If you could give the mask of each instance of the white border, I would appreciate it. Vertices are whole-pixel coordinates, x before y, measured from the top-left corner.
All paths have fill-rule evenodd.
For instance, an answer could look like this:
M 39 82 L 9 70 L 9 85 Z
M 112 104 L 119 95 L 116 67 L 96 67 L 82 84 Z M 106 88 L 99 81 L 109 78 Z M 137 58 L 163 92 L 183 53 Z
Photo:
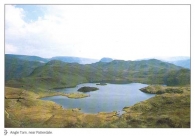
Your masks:
M 194 115 L 195 117 L 194 106 L 195 102 L 194 97 L 194 92 L 193 77 L 194 75 L 193 70 L 194 66 L 193 61 L 193 56 L 192 51 L 194 54 L 194 34 L 194 30 L 195 28 L 193 24 L 195 24 L 195 1 L 193 0 L 98 0 L 94 1 L 90 0 L 65 0 L 67 1 L 58 0 L 52 1 L 54 0 L 27 0 L 29 1 L 23 0 L 1 0 L 0 3 L 0 31 L 0 45 L 1 43 L 0 50 L 0 58 L 1 68 L 0 72 L 1 78 L 0 77 L 1 89 L 0 94 L 1 98 L 0 109 L 1 107 L 0 118 L 1 122 L 0 127 L 2 131 L 0 132 L 3 136 L 4 134 L 4 100 L 4 20 L 4 4 L 191 4 L 191 80 L 191 87 L 192 85 L 191 92 L 191 128 L 189 129 L 139 129 L 141 128 L 133 129 L 129 128 L 125 129 L 84 129 L 86 128 L 78 129 L 63 129 L 59 128 L 45 129 L 40 128 L 38 129 L 33 128 L 31 129 L 11 129 L 13 128 L 8 129 L 6 128 L 7 131 L 42 131 L 40 130 L 47 131 L 52 131 L 54 136 L 55 135 L 77 135 L 81 136 L 92 135 L 115 135 L 137 135 L 135 136 L 143 135 L 154 136 L 158 135 L 177 136 L 184 136 L 184 135 L 188 136 L 195 135 L 194 126 L 195 128 L 194 121 Z

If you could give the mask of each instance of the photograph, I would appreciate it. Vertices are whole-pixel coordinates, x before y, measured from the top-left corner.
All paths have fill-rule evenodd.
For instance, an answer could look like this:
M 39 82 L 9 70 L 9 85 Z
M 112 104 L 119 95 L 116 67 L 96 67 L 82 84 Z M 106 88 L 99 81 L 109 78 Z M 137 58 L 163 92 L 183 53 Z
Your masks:
M 7 135 L 7 128 L 120 128 L 191 128 L 191 14 L 191 4 L 4 4 L 4 127 Z M 48 131 L 43 134 L 49 134 Z

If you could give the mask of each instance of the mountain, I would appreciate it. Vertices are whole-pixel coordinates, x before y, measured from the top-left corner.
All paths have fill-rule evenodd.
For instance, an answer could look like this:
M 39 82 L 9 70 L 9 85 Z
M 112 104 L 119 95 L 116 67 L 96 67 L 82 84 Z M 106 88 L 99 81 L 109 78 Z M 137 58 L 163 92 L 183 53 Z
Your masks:
M 21 55 L 9 54 L 5 54 L 5 57 L 10 58 L 15 58 L 28 61 L 37 61 L 38 62 L 45 63 L 49 61 L 49 59 L 43 58 L 37 56 L 33 56 Z
M 110 62 L 114 60 L 111 58 L 103 58 L 99 61 L 102 62 Z
M 76 63 L 68 63 L 57 60 L 52 60 L 45 64 L 34 69 L 29 76 L 25 77 L 15 80 L 10 80 L 6 82 L 6 86 L 31 89 L 34 88 L 34 89 L 41 88 L 48 89 L 70 87 L 75 86 L 78 84 L 88 82 L 96 82 L 119 83 L 126 83 L 137 82 L 151 84 L 155 84 L 178 85 L 183 85 L 190 84 L 190 70 L 168 63 L 160 61 L 155 59 L 150 60 L 130 61 L 118 60 L 114 60 L 108 63 L 102 62 L 97 62 L 92 64 L 88 64 L 84 65 Z
M 19 59 L 23 60 L 32 61 L 37 61 L 42 63 L 46 63 L 52 60 L 59 60 L 64 62 L 73 63 L 85 64 L 89 64 L 94 63 L 99 61 L 95 59 L 85 58 L 76 57 L 62 56 L 58 56 L 50 58 L 43 58 L 36 56 L 19 55 L 11 54 L 5 54 L 6 57 L 10 57 Z
M 172 70 L 173 71 L 176 73 L 180 70 L 184 68 L 180 67 L 179 67 L 169 63 L 163 62 L 155 59 L 151 59 L 149 60 L 131 61 L 115 60 L 109 63 L 95 63 L 90 65 L 92 65 L 97 68 L 99 68 L 98 67 L 103 69 L 104 73 L 117 76 L 118 78 L 126 81 L 137 82 L 147 83 L 154 84 L 169 84 L 169 82 L 173 82 L 170 84 L 174 85 L 175 84 L 176 85 L 178 81 L 175 80 L 181 80 L 182 77 L 175 74 L 174 77 L 173 81 L 169 80 L 169 81 L 166 80 Z M 190 76 L 188 75 L 187 80 L 188 78 L 188 81 L 181 83 L 181 82 L 179 83 L 184 84 L 189 83 L 190 79 Z M 184 75 L 191 73 L 190 72 L 190 70 L 186 70 L 183 74 Z M 175 78 L 175 76 L 177 76 L 177 78 Z
M 21 56 L 9 55 L 5 55 L 5 81 L 12 79 L 18 79 L 24 77 L 25 77 L 31 74 L 31 71 L 32 73 L 34 69 L 40 66 L 44 65 L 44 64 L 37 61 L 29 61 L 24 59 L 20 59 Z M 29 58 L 31 57 L 27 57 L 25 58 Z M 30 60 L 32 60 L 31 58 Z
M 6 83 L 7 86 L 12 86 L 20 88 L 20 87 L 24 87 L 29 89 L 34 88 L 44 88 L 48 89 L 57 88 L 61 88 L 74 86 L 81 83 L 87 82 L 100 81 L 103 79 L 107 79 L 106 76 L 101 73 L 95 68 L 89 65 L 83 65 L 76 63 L 67 63 L 57 60 L 53 60 L 40 67 L 35 68 L 31 75 L 25 78 L 22 78 L 18 80 L 11 80 L 7 82 Z
M 179 56 L 175 57 L 158 57 L 154 58 L 165 62 L 171 63 L 177 66 L 181 66 L 181 67 L 190 69 L 191 65 L 190 64 L 190 57 L 182 56 Z M 146 59 L 139 59 L 142 60 L 149 60 L 152 58 L 148 58 Z
M 190 62 L 191 64 L 190 59 L 186 59 L 188 60 L 182 60 L 172 61 L 168 62 L 176 65 L 179 66 L 190 69 L 191 65 L 190 66 Z
M 160 60 L 174 64 L 178 66 L 182 66 L 181 67 L 190 69 L 191 65 L 190 67 L 190 57 L 184 56 L 178 56 L 176 57 L 171 57 L 163 58 L 159 58 L 159 60 Z
M 66 56 L 62 56 L 60 57 L 53 57 L 49 60 L 59 60 L 64 62 L 73 63 L 85 64 L 89 64 L 97 62 L 99 60 L 86 58 L 72 57 Z

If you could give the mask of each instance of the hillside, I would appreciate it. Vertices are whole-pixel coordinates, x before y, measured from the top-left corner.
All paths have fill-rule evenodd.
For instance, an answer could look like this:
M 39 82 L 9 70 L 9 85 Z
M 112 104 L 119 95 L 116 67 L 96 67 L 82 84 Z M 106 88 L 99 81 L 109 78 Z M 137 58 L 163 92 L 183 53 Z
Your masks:
M 59 88 L 69 87 L 74 86 L 81 83 L 87 82 L 100 81 L 104 79 L 108 79 L 106 74 L 104 75 L 95 68 L 90 66 L 91 65 L 83 65 L 75 63 L 66 63 L 61 61 L 53 60 L 44 65 L 44 66 L 37 67 L 31 74 L 31 75 L 25 78 L 22 78 L 18 80 L 11 80 L 6 83 L 7 86 L 9 86 L 31 88 L 42 88 L 46 89 Z
M 46 63 L 42 63 L 35 61 L 30 61 L 8 56 L 5 57 L 5 76 L 6 80 L 5 85 L 5 127 L 15 128 L 25 127 L 42 128 L 46 127 L 47 128 L 53 127 L 58 128 L 63 127 L 70 127 L 87 128 L 91 127 L 102 128 L 120 128 L 118 127 L 127 128 L 144 128 L 148 127 L 153 128 L 157 128 L 161 127 L 166 128 L 189 128 L 191 124 L 190 119 L 190 96 L 191 92 L 190 83 L 190 70 L 165 62 L 154 59 L 147 60 L 133 61 L 114 60 L 110 62 L 98 62 L 91 64 L 68 63 L 57 60 L 52 60 Z M 102 84 L 107 83 L 126 83 L 137 82 L 151 84 L 150 86 L 140 89 L 142 92 L 157 94 L 153 98 L 137 103 L 131 107 L 127 106 L 122 109 L 126 112 L 119 117 L 116 111 L 108 113 L 100 112 L 96 114 L 86 114 L 81 112 L 78 108 L 74 109 L 65 109 L 53 102 L 38 99 L 47 96 L 52 96 L 61 95 L 70 98 L 81 98 L 88 97 L 88 94 L 80 94 L 76 93 L 68 94 L 61 94 L 52 89 L 75 86 L 86 82 L 97 82 Z M 162 84 L 168 86 L 154 85 L 156 84 Z
M 125 112 L 122 116 L 118 117 L 117 112 L 113 112 L 107 113 L 101 112 L 97 114 L 86 114 L 81 112 L 77 109 L 65 109 L 53 102 L 49 101 L 45 101 L 38 99 L 42 96 L 52 95 L 52 92 L 48 93 L 34 93 L 28 90 L 5 87 L 5 123 L 5 128 L 53 128 L 68 128 L 72 127 L 77 128 L 126 128 L 191 128 L 190 107 L 190 87 L 182 87 L 183 93 L 171 93 L 159 94 L 152 98 L 145 101 L 140 102 L 130 107 L 126 107 L 123 109 Z
M 91 64 L 83 65 L 76 63 L 66 63 L 61 61 L 55 60 L 50 61 L 44 65 L 35 68 L 31 74 L 27 77 L 22 78 L 17 80 L 11 80 L 6 82 L 6 86 L 15 87 L 19 88 L 23 87 L 28 89 L 33 88 L 39 88 L 48 89 L 70 87 L 75 86 L 78 84 L 88 82 L 97 82 L 120 83 L 125 83 L 138 82 L 150 84 L 155 84 L 178 85 L 183 85 L 190 84 L 190 70 L 179 67 L 172 64 L 153 59 L 150 60 L 134 61 L 115 60 L 108 63 L 103 62 L 99 62 Z
M 106 73 L 110 75 L 114 75 L 116 77 L 120 80 L 132 82 L 138 82 L 154 84 L 165 84 L 178 85 L 183 78 L 187 81 L 182 81 L 182 84 L 188 84 L 190 81 L 190 70 L 179 67 L 169 63 L 164 62 L 154 59 L 149 59 L 151 60 L 131 61 L 115 60 L 109 63 L 103 63 L 103 62 L 91 64 L 91 65 L 95 67 L 103 70 L 103 73 Z M 172 74 L 172 80 L 170 74 Z M 178 80 L 177 82 L 174 80 Z M 179 73 L 183 72 L 182 73 L 182 74 Z
M 178 56 L 176 57 L 167 57 L 163 58 L 159 57 L 154 58 L 157 59 L 161 61 L 173 64 L 177 66 L 180 66 L 184 68 L 190 69 L 191 65 L 190 62 L 191 64 L 190 57 Z M 153 58 L 148 58 L 146 59 L 140 59 L 143 60 L 148 60 Z
M 5 81 L 7 81 L 11 79 L 17 79 L 28 76 L 29 75 L 33 72 L 34 69 L 40 66 L 42 66 L 45 64 L 38 62 L 34 61 L 30 61 L 22 59 L 20 59 L 17 57 L 10 55 L 5 55 Z

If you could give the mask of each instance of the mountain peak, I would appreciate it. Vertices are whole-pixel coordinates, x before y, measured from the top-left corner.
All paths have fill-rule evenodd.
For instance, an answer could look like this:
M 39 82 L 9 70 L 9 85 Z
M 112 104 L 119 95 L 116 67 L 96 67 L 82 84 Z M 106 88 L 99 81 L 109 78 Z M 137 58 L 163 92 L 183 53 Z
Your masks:
M 114 61 L 112 60 L 114 59 L 105 57 L 101 59 L 100 62 L 109 62 Z

